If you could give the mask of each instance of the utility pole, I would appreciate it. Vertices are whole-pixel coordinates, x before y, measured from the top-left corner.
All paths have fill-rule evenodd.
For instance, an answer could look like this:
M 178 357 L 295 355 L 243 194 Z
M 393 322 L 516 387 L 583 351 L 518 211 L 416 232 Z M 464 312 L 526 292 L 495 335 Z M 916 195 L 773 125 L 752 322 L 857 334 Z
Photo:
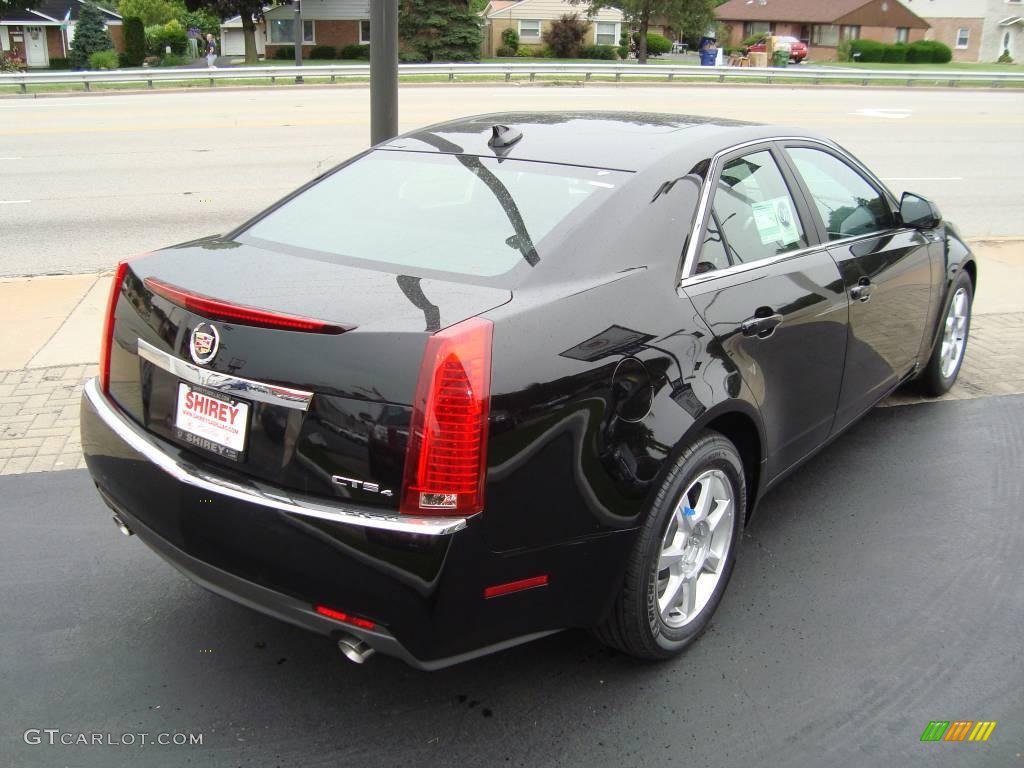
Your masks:
M 397 135 L 398 127 L 398 0 L 370 0 L 370 80 L 371 102 L 371 144 L 376 145 Z
M 293 27 L 295 46 L 295 66 L 302 66 L 302 47 L 304 39 L 304 33 L 301 15 L 301 5 L 300 0 L 294 0 L 294 16 Z M 300 74 L 295 77 L 295 83 L 299 84 L 303 83 L 303 78 Z

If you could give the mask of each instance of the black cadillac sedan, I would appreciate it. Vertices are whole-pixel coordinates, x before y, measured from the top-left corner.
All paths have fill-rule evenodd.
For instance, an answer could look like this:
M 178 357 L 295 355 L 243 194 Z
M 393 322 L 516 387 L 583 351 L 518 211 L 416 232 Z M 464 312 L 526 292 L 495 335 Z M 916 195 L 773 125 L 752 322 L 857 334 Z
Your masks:
M 431 670 L 569 628 L 591 628 L 605 643 L 642 658 L 674 656 L 706 628 L 730 577 L 744 527 L 765 492 L 896 388 L 908 382 L 934 396 L 952 386 L 963 360 L 977 275 L 974 256 L 932 203 L 908 192 L 898 201 L 868 169 L 833 142 L 801 131 L 682 116 L 611 113 L 517 113 L 471 117 L 416 130 L 351 158 L 228 234 L 179 245 L 120 264 L 113 282 L 98 378 L 87 384 L 82 403 L 82 440 L 90 472 L 123 533 L 133 533 L 197 583 L 243 604 L 335 639 L 348 657 L 360 662 L 377 650 Z

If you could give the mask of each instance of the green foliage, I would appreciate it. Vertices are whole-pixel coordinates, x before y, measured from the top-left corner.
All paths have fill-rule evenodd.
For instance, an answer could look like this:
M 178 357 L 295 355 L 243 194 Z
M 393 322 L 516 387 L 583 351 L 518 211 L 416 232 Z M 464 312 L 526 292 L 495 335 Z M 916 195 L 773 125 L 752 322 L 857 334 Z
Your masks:
M 118 13 L 124 18 L 140 18 L 145 26 L 162 25 L 186 12 L 185 4 L 180 0 L 118 0 Z
M 748 48 L 764 40 L 768 37 L 768 33 L 757 33 L 743 40 L 741 44 L 743 47 Z
M 864 39 L 850 41 L 851 58 L 854 61 L 866 63 L 873 63 L 882 62 L 885 54 L 886 45 L 877 41 Z
M 54 70 L 66 70 L 70 69 L 70 61 L 66 58 L 51 58 L 49 62 L 49 69 Z M 1 66 L 0 71 L 3 71 Z
M 517 50 L 513 48 L 506 46 L 501 46 L 496 49 L 495 55 L 498 57 L 515 57 L 517 54 Z
M 161 58 L 158 66 L 165 67 L 181 66 L 188 63 L 187 57 L 177 54 L 172 53 L 170 54 L 166 54 Z
M 334 47 L 325 45 L 318 45 L 313 47 L 310 53 L 310 58 L 315 59 L 332 60 L 337 58 L 337 51 Z
M 513 51 L 513 56 L 517 50 L 518 51 L 520 40 L 518 32 L 515 28 L 509 27 L 502 31 L 501 36 L 503 47 L 511 48 Z
M 481 17 L 471 10 L 468 0 L 401 0 L 399 16 L 399 36 L 404 49 L 420 52 L 427 61 L 475 61 L 479 59 L 482 40 Z
M 630 51 L 630 48 L 628 44 L 622 44 L 618 46 L 617 52 L 619 57 L 624 60 L 627 59 Z
M 908 45 L 901 43 L 891 44 L 886 46 L 883 56 L 884 63 L 906 63 Z
M 426 58 L 420 53 L 416 51 L 399 51 L 399 61 L 403 63 L 422 63 L 426 62 Z
M 997 61 L 1002 64 L 1013 64 L 1014 60 L 1010 53 L 1008 49 L 1004 49 L 1002 53 L 999 57 Z
M 554 53 L 557 58 L 576 58 L 590 27 L 588 22 L 580 18 L 578 13 L 564 14 L 558 19 L 552 22 L 548 29 L 543 32 L 542 37 L 543 41 Z
M 125 65 L 134 67 L 142 65 L 146 52 L 146 45 L 145 30 L 142 20 L 133 17 L 124 19 L 123 25 L 125 44 Z
M 26 67 L 25 61 L 11 51 L 0 51 L 0 72 L 16 72 L 23 71 Z
M 11 10 L 32 9 L 38 5 L 38 0 L 0 0 L 0 16 Z M 0 51 L 0 59 L 10 52 Z M 8 57 L 12 59 L 16 57 L 12 55 Z
M 521 47 L 516 51 L 515 56 L 521 58 L 531 58 L 539 56 L 539 49 L 536 49 L 528 47 Z
M 368 61 L 370 56 L 368 44 L 350 44 L 343 47 L 339 50 L 339 58 L 346 60 L 364 60 Z
M 613 61 L 618 59 L 618 54 L 615 46 L 605 45 L 590 45 L 579 48 L 579 57 L 585 59 L 609 60 Z
M 944 44 L 938 41 L 921 40 L 910 44 L 907 50 L 906 60 L 910 63 L 949 63 L 952 59 L 952 50 Z
M 184 55 L 188 48 L 188 39 L 186 31 L 176 19 L 172 20 L 163 25 L 150 26 L 145 29 L 146 49 L 147 53 L 163 57 L 166 53 L 166 49 L 169 45 L 172 54 Z
M 295 45 L 283 46 L 276 48 L 273 55 L 273 59 L 278 60 L 294 60 L 295 56 Z
M 105 26 L 102 12 L 94 4 L 84 2 L 81 6 L 80 17 L 75 29 L 75 33 L 69 58 L 71 66 L 75 69 L 85 69 L 90 66 L 90 55 L 98 51 L 105 51 L 114 49 L 114 45 L 110 34 Z
M 647 38 L 647 51 L 649 56 L 658 56 L 670 52 L 672 48 L 672 43 L 662 35 L 654 33 L 648 33 Z
M 117 69 L 119 62 L 118 54 L 116 50 L 111 49 L 109 50 L 93 52 L 89 58 L 90 69 L 97 70 L 112 70 Z
M 220 34 L 220 27 L 221 19 L 217 14 L 205 8 L 199 8 L 193 11 L 189 11 L 182 6 L 182 12 L 175 16 L 177 20 L 186 31 L 193 28 L 199 29 L 205 39 L 205 34 L 212 34 L 218 38 Z
M 852 61 L 852 54 L 851 41 L 845 39 L 840 41 L 837 47 L 837 60 L 841 62 L 847 62 Z

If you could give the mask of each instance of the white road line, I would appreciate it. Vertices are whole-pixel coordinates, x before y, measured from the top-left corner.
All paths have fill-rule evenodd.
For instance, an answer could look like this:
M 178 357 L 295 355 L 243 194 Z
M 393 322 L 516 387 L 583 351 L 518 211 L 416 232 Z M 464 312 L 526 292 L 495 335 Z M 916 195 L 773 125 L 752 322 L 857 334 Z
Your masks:
M 0 161 L 10 161 L 21 160 L 24 158 L 20 157 L 0 157 Z
M 906 182 L 929 181 L 962 181 L 964 177 L 883 177 L 882 181 L 899 181 Z
M 31 203 L 31 200 L 7 200 L 9 201 L 0 200 L 0 205 L 17 204 L 22 204 Z

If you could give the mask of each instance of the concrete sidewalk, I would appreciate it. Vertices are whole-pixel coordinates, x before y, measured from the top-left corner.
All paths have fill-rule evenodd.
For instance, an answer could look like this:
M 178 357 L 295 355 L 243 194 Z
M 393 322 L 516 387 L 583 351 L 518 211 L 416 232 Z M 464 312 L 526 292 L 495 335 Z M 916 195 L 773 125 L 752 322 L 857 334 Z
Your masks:
M 83 467 L 78 429 L 78 401 L 83 383 L 96 374 L 96 363 L 112 273 L 0 279 L 0 475 Z M 982 241 L 972 243 L 980 263 L 979 290 L 975 300 L 970 342 L 958 383 L 944 399 L 964 399 L 995 395 L 1024 393 L 1024 240 Z M 921 402 L 921 398 L 899 392 L 884 402 L 885 406 Z

